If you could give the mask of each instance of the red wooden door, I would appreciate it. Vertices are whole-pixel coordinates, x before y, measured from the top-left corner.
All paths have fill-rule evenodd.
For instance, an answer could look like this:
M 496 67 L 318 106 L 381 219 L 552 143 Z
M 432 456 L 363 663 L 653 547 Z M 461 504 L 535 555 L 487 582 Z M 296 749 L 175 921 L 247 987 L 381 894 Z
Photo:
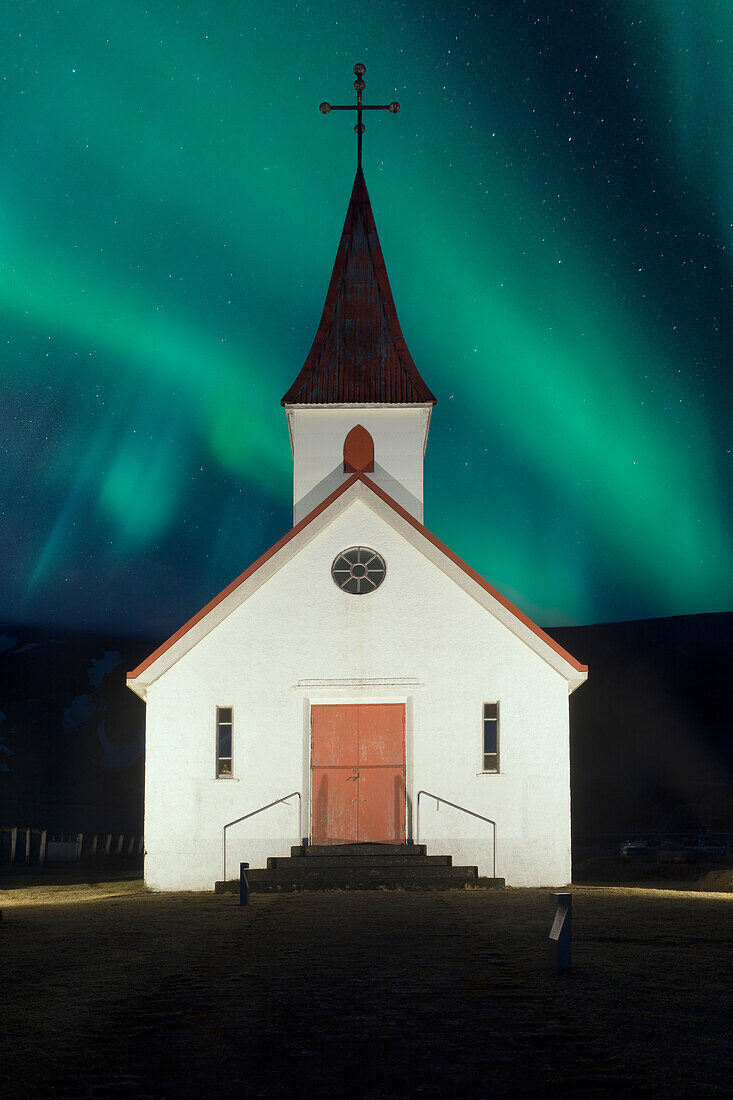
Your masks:
M 358 839 L 358 777 L 356 769 L 342 768 L 331 768 L 321 767 L 313 769 L 313 819 L 312 842 L 316 844 L 341 844 L 356 843 Z
M 317 844 L 356 843 L 358 838 L 358 708 L 346 706 L 313 706 L 312 711 L 312 843 Z
M 405 843 L 405 782 L 404 767 L 381 767 L 367 768 L 359 768 L 358 838 L 359 842 L 390 843 Z
M 403 843 L 405 839 L 405 761 L 404 706 L 400 704 L 361 704 L 348 706 L 315 705 L 312 710 L 312 843 L 331 844 L 360 842 Z

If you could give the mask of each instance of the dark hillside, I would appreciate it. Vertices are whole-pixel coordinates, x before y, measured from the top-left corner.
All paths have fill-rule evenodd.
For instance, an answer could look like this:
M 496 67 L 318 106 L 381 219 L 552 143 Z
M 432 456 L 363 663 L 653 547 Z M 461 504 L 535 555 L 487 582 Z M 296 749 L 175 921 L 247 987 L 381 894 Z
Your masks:
M 153 643 L 134 639 L 6 627 L 0 634 L 0 824 L 47 828 L 51 833 L 100 832 L 142 833 L 142 806 L 144 731 L 144 705 L 125 685 L 125 673 L 151 651 Z
M 706 828 L 730 830 L 733 805 L 733 613 L 723 613 L 551 629 L 547 632 L 589 667 L 589 681 L 571 697 L 571 746 L 574 838 L 593 833 Z

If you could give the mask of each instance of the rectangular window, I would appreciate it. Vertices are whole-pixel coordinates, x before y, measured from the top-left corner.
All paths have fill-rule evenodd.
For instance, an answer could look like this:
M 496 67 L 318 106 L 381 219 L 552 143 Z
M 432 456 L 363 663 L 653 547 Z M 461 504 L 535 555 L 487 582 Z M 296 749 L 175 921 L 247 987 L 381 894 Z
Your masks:
M 499 768 L 498 744 L 499 738 L 499 724 L 498 703 L 485 703 L 483 707 L 483 772 L 498 772 Z
M 217 707 L 217 777 L 232 776 L 232 747 L 233 707 Z

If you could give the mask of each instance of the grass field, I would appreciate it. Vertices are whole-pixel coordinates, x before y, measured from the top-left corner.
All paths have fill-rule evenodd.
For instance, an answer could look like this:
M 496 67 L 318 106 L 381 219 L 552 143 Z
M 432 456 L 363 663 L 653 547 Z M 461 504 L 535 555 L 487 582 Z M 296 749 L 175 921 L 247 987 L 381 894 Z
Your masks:
M 724 1096 L 731 1092 L 730 1018 L 733 894 L 620 887 L 574 887 L 572 973 L 559 976 L 548 967 L 548 935 L 554 913 L 548 890 L 329 893 L 255 896 L 245 910 L 232 895 L 150 893 L 136 881 L 17 885 L 1 894 L 0 953 L 2 1036 L 0 1095 L 7 1099 L 54 1096 L 204 1097 L 301 1095 L 375 1097 L 402 1096 Z

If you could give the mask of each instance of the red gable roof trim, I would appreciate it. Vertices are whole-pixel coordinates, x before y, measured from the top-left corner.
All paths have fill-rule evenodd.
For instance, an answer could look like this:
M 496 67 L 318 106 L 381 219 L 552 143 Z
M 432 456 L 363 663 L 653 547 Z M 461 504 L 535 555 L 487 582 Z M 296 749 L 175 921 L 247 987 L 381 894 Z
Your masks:
M 588 672 L 588 666 L 580 662 L 569 653 L 452 551 L 374 482 L 363 473 L 355 473 L 297 524 L 247 569 L 234 580 L 135 669 L 127 674 L 128 681 L 137 678 L 243 583 L 253 575 L 280 550 L 290 542 L 354 484 L 359 480 L 477 584 L 563 659 L 579 672 Z
M 256 572 L 280 550 L 284 547 L 354 483 L 358 479 L 358 475 L 354 474 L 289 531 L 284 536 L 217 595 L 165 642 L 132 671 L 127 674 L 127 680 L 135 679 L 210 613 L 216 607 Z
M 361 473 L 358 478 L 415 529 L 506 609 L 574 668 L 582 672 L 588 672 L 588 666 L 580 662 L 569 653 L 471 567 L 461 559 L 373 481 Z

